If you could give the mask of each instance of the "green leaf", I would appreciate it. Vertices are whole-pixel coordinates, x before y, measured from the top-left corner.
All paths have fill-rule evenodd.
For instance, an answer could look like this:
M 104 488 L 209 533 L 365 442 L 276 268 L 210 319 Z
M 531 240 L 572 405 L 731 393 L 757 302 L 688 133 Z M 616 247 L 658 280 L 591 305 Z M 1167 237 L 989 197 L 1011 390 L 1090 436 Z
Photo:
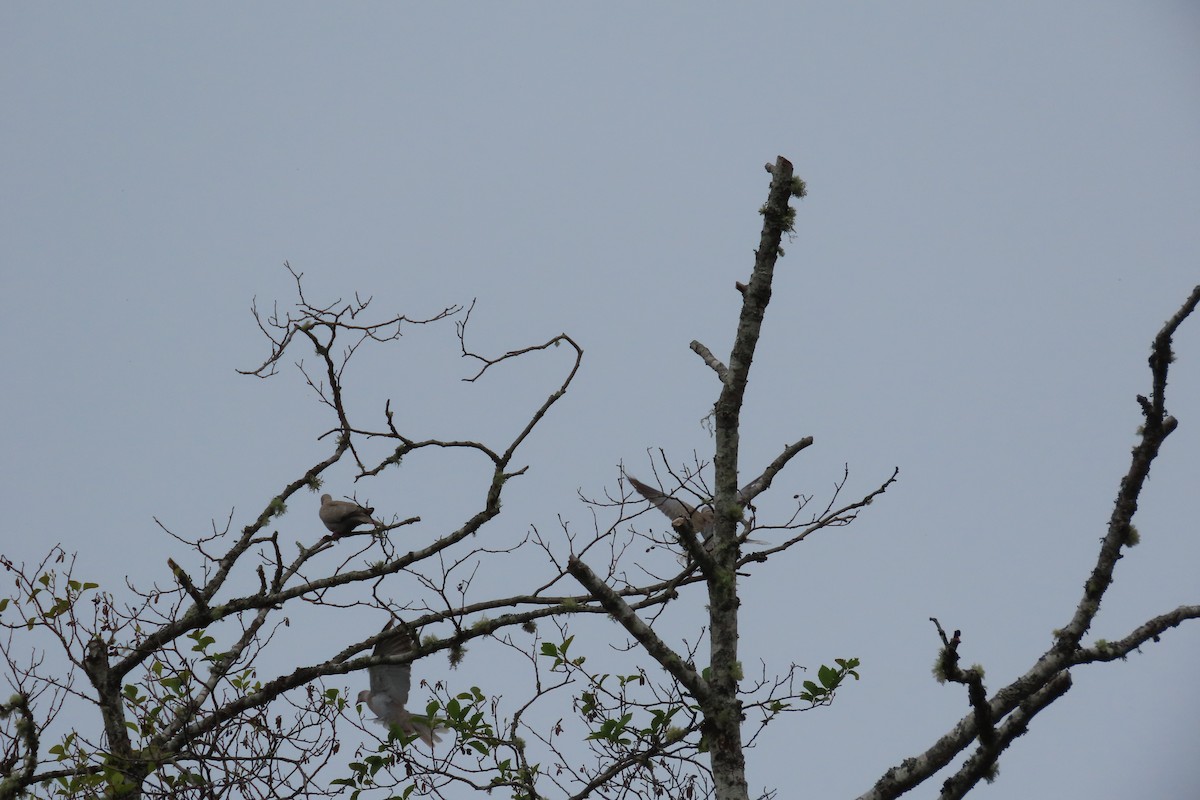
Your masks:
M 53 605 L 46 613 L 46 619 L 53 619 L 62 614 L 71 608 L 71 605 L 70 601 L 64 598 L 58 598 Z

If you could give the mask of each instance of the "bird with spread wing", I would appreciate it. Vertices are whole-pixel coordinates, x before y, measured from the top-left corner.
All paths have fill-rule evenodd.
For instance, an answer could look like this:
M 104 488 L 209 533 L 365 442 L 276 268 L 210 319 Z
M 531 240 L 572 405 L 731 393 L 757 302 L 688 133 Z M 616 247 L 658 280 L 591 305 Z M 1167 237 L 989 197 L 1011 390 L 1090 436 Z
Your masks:
M 359 693 L 358 701 L 366 705 L 376 716 L 376 721 L 390 728 L 394 726 L 406 737 L 415 736 L 430 746 L 441 740 L 434 726 L 425 720 L 416 718 L 405 707 L 409 697 L 411 685 L 411 663 L 374 665 L 368 668 L 369 684 L 370 688 Z M 414 651 L 414 642 L 412 636 L 404 626 L 394 627 L 395 620 L 390 620 L 381 632 L 380 638 L 373 651 L 372 656 L 400 656 Z
M 673 496 L 642 482 L 623 471 L 624 476 L 641 496 L 672 520 L 672 527 L 678 530 L 686 526 L 699 535 L 706 546 L 710 546 L 710 541 L 716 530 L 716 514 L 710 503 L 695 507 Z M 750 500 L 761 491 L 760 486 L 760 478 L 738 491 L 737 500 L 743 508 L 748 505 Z M 756 540 L 747 539 L 743 541 L 758 544 L 764 543 Z

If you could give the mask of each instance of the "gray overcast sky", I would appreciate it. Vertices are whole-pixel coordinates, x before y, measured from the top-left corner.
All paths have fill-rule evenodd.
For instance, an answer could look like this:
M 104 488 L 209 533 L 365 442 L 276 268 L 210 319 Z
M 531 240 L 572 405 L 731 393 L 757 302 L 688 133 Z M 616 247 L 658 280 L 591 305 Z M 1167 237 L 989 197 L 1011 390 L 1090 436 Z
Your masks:
M 568 332 L 588 350 L 581 379 L 523 453 L 531 471 L 514 487 L 497 530 L 555 529 L 557 515 L 590 524 L 574 493 L 615 488 L 619 460 L 644 473 L 647 447 L 662 447 L 678 461 L 712 446 L 700 423 L 716 394 L 711 372 L 686 348 L 692 338 L 727 351 L 737 308 L 733 282 L 748 275 L 768 178 L 761 165 L 783 153 L 810 185 L 779 273 L 748 395 L 744 468 L 759 469 L 786 441 L 815 436 L 759 511 L 782 513 L 795 491 L 824 496 L 847 461 L 859 495 L 900 465 L 901 481 L 852 528 L 822 533 L 746 582 L 743 659 L 776 667 L 860 656 L 863 676 L 831 708 L 782 720 L 748 757 L 752 788 L 779 786 L 782 797 L 854 797 L 897 761 L 921 751 L 965 712 L 963 693 L 930 679 L 937 643 L 929 615 L 964 631 L 964 660 L 985 665 L 991 689 L 1024 672 L 1075 608 L 1132 444 L 1150 339 L 1200 278 L 1200 6 L 1191 2 L 999 3 L 422 5 L 261 3 L 252 5 L 6 3 L 0 10 L 0 236 L 3 258 L 5 555 L 30 561 L 61 540 L 104 586 L 167 580 L 166 555 L 181 555 L 150 518 L 196 534 L 234 509 L 239 527 L 327 449 L 314 439 L 330 425 L 293 370 L 268 383 L 234 375 L 266 355 L 248 304 L 292 301 L 288 259 L 315 300 L 372 294 L 381 310 L 421 315 L 478 297 L 473 341 L 494 353 Z M 1076 671 L 1076 686 L 1003 758 L 1001 778 L 978 798 L 1195 797 L 1199 789 L 1200 631 L 1192 624 L 1126 662 Z M 1168 406 L 1180 420 L 1143 495 L 1142 544 L 1124 558 L 1093 635 L 1116 639 L 1150 616 L 1199 599 L 1200 552 L 1194 503 L 1200 467 L 1200 319 L 1180 332 Z M 416 331 L 395 348 L 364 357 L 350 381 L 364 415 L 392 396 L 413 435 L 503 437 L 560 378 L 567 354 L 550 353 L 468 388 L 450 327 Z M 329 477 L 334 494 L 357 491 L 388 513 L 423 515 L 422 544 L 461 520 L 452 465 L 429 461 L 356 488 L 347 469 Z M 316 500 L 305 496 L 280 523 L 285 536 L 311 536 Z M 346 642 L 345 621 L 309 643 Z M 468 663 L 453 681 L 489 680 Z M 438 678 L 444 660 L 420 666 Z

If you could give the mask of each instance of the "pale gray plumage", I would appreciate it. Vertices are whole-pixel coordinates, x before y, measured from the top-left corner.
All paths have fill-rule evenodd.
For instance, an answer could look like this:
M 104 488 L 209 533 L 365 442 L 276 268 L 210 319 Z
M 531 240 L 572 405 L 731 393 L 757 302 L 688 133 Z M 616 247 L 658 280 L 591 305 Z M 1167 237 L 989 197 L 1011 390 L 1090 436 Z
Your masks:
M 706 541 L 715 533 L 715 515 L 711 506 L 705 506 L 698 509 L 682 501 L 640 481 L 626 472 L 625 476 L 636 491 L 668 517 L 674 526 L 677 521 L 682 525 L 684 520 L 689 521 L 692 529 Z
M 672 520 L 672 526 L 676 528 L 683 526 L 685 520 L 689 521 L 693 531 L 700 535 L 706 545 L 716 532 L 716 519 L 714 509 L 707 504 L 699 508 L 694 507 L 687 503 L 642 482 L 625 472 L 625 477 L 639 494 Z M 738 492 L 737 499 L 744 507 L 752 492 L 756 494 L 755 481 Z M 762 544 L 756 540 L 744 540 L 751 543 Z
M 368 668 L 370 689 L 359 692 L 358 701 L 365 704 L 376 716 L 376 721 L 388 727 L 395 726 L 406 736 L 416 735 L 424 742 L 431 745 L 441 740 L 435 730 L 423 721 L 416 720 L 406 708 L 411 686 L 411 664 L 396 665 L 376 665 Z M 384 637 L 379 640 L 372 654 L 376 656 L 397 656 L 413 651 L 413 639 L 404 627 L 395 628 L 393 619 L 383 628 Z
M 363 525 L 380 526 L 378 522 L 370 516 L 375 510 L 370 507 L 364 507 L 352 502 L 333 500 L 329 494 L 321 496 L 321 505 L 319 511 L 320 519 L 328 530 L 335 534 L 346 534 L 351 532 L 358 526 Z

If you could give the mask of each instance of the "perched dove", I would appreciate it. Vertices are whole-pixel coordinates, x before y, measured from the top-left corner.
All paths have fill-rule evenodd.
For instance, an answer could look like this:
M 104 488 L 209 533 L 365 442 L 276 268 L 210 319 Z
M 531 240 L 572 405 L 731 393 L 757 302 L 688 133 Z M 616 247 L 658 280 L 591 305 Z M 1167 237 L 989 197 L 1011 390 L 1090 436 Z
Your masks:
M 709 504 L 696 508 L 687 503 L 665 493 L 638 480 L 627 473 L 623 473 L 634 489 L 659 510 L 672 520 L 672 526 L 678 529 L 683 525 L 683 520 L 689 520 L 692 529 L 701 536 L 702 540 L 707 544 L 716 531 L 716 519 L 714 510 Z M 747 499 L 756 488 L 757 481 L 739 491 L 737 497 L 740 504 L 744 507 Z M 759 544 L 763 542 L 748 539 L 744 541 Z
M 370 516 L 375 509 L 368 507 L 364 507 L 352 502 L 333 500 L 329 494 L 321 496 L 321 505 L 319 511 L 320 519 L 329 531 L 335 534 L 348 534 L 356 527 L 360 525 L 367 525 L 377 526 L 381 525 Z
M 409 697 L 411 682 L 411 664 L 373 666 L 368 668 L 370 689 L 359 692 L 358 701 L 365 704 L 377 717 L 376 721 L 388 727 L 395 726 L 406 736 L 417 735 L 421 741 L 431 745 L 441 740 L 435 730 L 425 722 L 413 718 L 412 714 L 404 707 Z M 394 620 L 389 620 L 382 632 L 390 634 L 380 639 L 373 651 L 372 656 L 397 656 L 410 652 L 413 648 L 413 639 L 405 628 L 393 628 Z

